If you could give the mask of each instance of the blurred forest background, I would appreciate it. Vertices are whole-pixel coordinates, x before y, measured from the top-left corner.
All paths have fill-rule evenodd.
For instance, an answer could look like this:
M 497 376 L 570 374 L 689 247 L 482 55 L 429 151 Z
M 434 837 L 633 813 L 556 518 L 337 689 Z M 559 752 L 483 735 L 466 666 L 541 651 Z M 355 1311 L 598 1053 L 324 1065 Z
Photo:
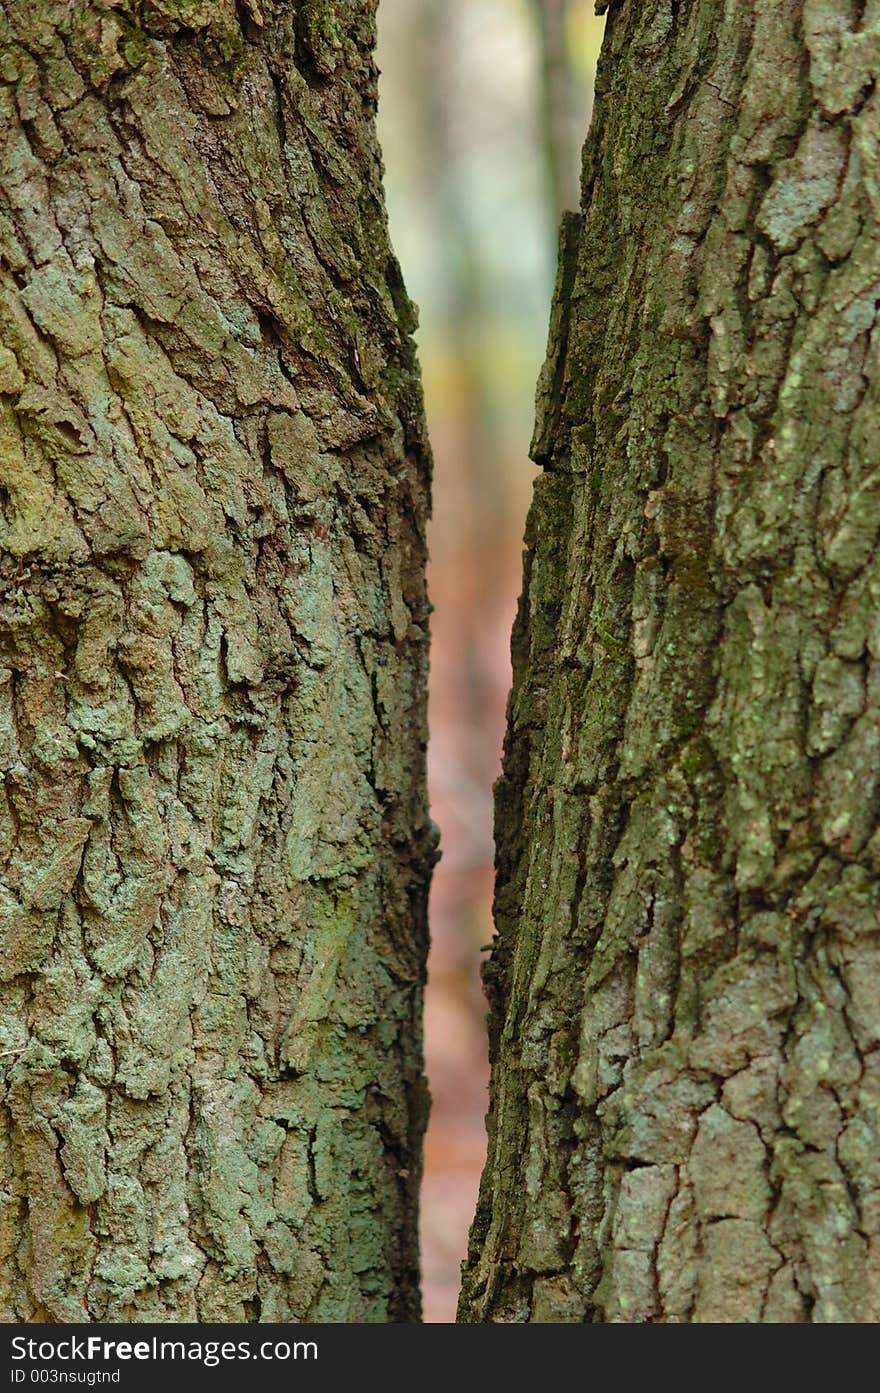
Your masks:
M 429 582 L 433 605 L 429 776 L 433 815 L 442 830 L 442 859 L 435 873 L 426 1026 L 427 1070 L 433 1097 L 422 1204 L 425 1320 L 453 1321 L 459 1280 L 484 1154 L 488 1070 L 479 961 L 492 932 L 492 786 L 499 770 L 509 680 L 509 636 L 520 586 L 522 533 L 534 469 L 528 460 L 535 384 L 543 356 L 555 264 L 558 212 L 578 204 L 579 151 L 586 130 L 602 27 L 590 0 L 379 0 L 380 125 L 392 235 L 411 297 L 420 306 L 419 346 L 436 468 Z

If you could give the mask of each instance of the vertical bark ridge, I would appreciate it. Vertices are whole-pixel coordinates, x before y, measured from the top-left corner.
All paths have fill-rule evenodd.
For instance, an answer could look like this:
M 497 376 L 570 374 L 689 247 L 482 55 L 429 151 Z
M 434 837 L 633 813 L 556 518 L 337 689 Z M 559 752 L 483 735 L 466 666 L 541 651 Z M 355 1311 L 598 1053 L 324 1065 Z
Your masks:
M 424 786 L 427 613 L 424 572 L 429 463 L 411 332 L 415 321 L 388 243 L 375 135 L 374 0 L 43 0 L 0 3 L 0 537 L 0 922 L 0 1071 L 2 1075 L 0 1314 L 4 1320 L 381 1320 L 418 1318 L 416 1207 L 425 1101 L 420 1047 L 426 892 L 434 845 Z
M 584 151 L 582 214 L 566 221 L 532 454 L 542 467 L 528 524 L 524 590 L 513 638 L 514 678 L 497 812 L 497 941 L 487 969 L 493 1066 L 488 1155 L 461 1301 L 465 1321 L 854 1321 L 880 1317 L 879 1103 L 880 1093 L 880 695 L 877 308 L 880 301 L 877 171 L 880 6 L 805 0 L 625 0 L 610 7 L 590 134 Z

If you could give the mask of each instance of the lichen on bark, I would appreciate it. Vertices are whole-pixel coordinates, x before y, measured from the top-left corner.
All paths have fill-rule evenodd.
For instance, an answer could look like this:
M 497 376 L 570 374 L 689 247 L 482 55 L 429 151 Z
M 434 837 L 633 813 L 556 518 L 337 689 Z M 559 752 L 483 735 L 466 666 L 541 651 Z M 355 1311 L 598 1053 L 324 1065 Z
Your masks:
M 375 132 L 374 0 L 293 4 L 291 0 L 8 0 L 0 6 L 0 728 L 0 1071 L 2 1078 L 0 1317 L 6 1320 L 398 1320 L 418 1317 L 416 1210 L 425 1099 L 420 1048 L 426 888 L 434 846 L 424 793 L 427 608 L 424 583 L 428 466 L 409 305 L 388 243 Z
M 880 5 L 870 0 L 622 0 L 609 8 L 592 128 L 584 152 L 581 214 L 567 216 L 533 451 L 542 468 L 528 524 L 524 590 L 513 638 L 514 675 L 504 767 L 497 798 L 497 942 L 487 969 L 493 1066 L 488 1158 L 466 1271 L 460 1314 L 468 1321 L 872 1321 L 880 1318 L 880 830 L 880 693 L 877 307 L 880 297 L 877 172 Z

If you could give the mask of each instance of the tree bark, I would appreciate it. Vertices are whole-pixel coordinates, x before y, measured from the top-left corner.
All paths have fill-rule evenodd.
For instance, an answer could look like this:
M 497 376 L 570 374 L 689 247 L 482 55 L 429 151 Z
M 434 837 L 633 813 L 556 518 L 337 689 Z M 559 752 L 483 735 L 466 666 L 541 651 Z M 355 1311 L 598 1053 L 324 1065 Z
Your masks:
M 375 136 L 374 0 L 9 0 L 0 7 L 2 542 L 0 746 L 5 774 L 0 810 L 0 1066 L 4 1078 L 0 1314 L 3 1320 L 405 1320 L 418 1318 L 416 1208 L 426 1099 L 420 1058 L 426 891 L 434 844 L 424 786 L 427 607 L 423 577 L 429 472 L 409 305 L 388 243 Z
M 524 590 L 513 639 L 514 671 L 504 772 L 497 794 L 497 944 L 487 969 L 493 1066 L 489 1154 L 465 1277 L 461 1316 L 468 1321 L 873 1321 L 880 1318 L 880 626 L 877 317 L 880 282 L 877 173 L 880 10 L 876 4 L 789 0 L 626 0 L 610 9 L 584 166 L 582 215 L 567 218 L 532 453 L 542 467 L 529 520 Z

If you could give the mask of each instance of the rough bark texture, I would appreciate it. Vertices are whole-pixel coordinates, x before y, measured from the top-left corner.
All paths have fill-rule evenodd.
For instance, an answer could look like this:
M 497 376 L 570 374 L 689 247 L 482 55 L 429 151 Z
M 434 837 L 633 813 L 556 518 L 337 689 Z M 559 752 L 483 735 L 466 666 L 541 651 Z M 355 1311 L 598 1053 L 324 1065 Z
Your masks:
M 0 6 L 2 589 L 0 596 L 0 862 L 0 1069 L 2 1076 L 0 1319 L 388 1320 L 417 1317 L 416 1196 L 425 1108 L 420 1033 L 426 882 L 434 849 L 423 784 L 426 605 L 423 576 L 427 465 L 408 304 L 388 245 L 375 135 L 374 0 L 15 0 Z
M 493 1071 L 489 1156 L 466 1275 L 461 1314 L 469 1321 L 859 1321 L 880 1319 L 880 556 L 880 377 L 877 367 L 880 3 L 868 0 L 626 0 L 610 8 L 592 129 L 584 154 L 583 214 L 567 219 L 533 454 L 543 467 L 528 526 L 525 589 L 513 641 L 515 669 L 504 774 L 498 790 L 498 942 L 489 969 Z

